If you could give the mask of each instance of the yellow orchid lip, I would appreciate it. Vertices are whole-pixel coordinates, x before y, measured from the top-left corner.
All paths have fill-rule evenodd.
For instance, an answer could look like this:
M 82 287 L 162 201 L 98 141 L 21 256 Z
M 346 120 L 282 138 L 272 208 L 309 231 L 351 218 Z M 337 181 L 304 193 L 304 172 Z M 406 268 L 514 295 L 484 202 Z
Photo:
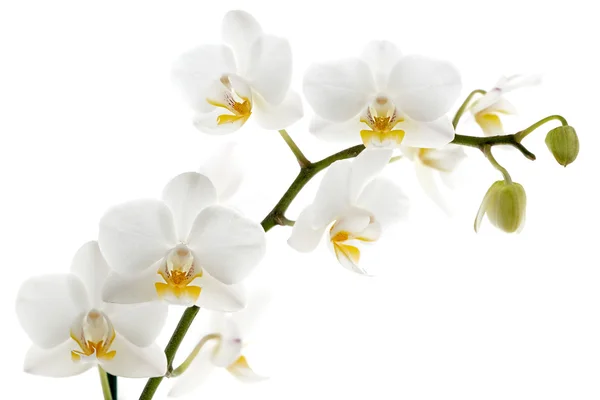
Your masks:
M 213 106 L 227 110 L 229 113 L 220 114 L 217 118 L 217 124 L 221 125 L 238 122 L 240 120 L 243 125 L 252 114 L 252 103 L 249 97 L 244 96 L 234 89 L 228 76 L 221 76 L 220 81 L 224 87 L 221 100 L 218 100 L 207 98 L 206 101 Z
M 107 316 L 103 313 L 97 310 L 93 309 L 83 316 L 81 323 L 78 327 L 70 330 L 70 336 L 78 345 L 80 350 L 71 350 L 71 359 L 75 362 L 79 362 L 84 361 L 95 356 L 99 360 L 110 361 L 116 356 L 116 351 L 109 350 L 116 336 L 115 331 Z
M 374 104 L 369 106 L 365 112 L 361 117 L 360 121 L 366 124 L 370 129 L 360 131 L 362 141 L 365 146 L 372 144 L 379 145 L 384 145 L 388 143 L 399 145 L 402 141 L 406 132 L 399 129 L 394 129 L 397 125 L 405 120 L 398 115 L 396 107 L 384 96 L 380 96 L 375 99 Z
M 202 277 L 202 270 L 196 267 L 194 257 L 191 251 L 185 245 L 180 245 L 172 250 L 167 256 L 163 264 L 157 272 L 163 282 L 155 282 L 155 289 L 159 298 L 169 301 L 176 299 L 182 301 L 196 302 L 200 295 L 201 287 L 190 284 L 197 278 Z

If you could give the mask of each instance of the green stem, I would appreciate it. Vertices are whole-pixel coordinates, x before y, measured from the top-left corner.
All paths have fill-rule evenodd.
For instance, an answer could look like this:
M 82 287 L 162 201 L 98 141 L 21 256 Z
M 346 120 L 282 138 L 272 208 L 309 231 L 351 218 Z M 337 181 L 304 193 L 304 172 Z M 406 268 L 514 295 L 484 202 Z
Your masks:
M 504 167 L 500 165 L 494 157 L 491 151 L 492 147 L 489 145 L 485 147 L 483 151 L 485 156 L 496 169 L 501 172 L 503 176 L 506 183 L 511 184 L 512 180 L 509 173 L 508 172 Z
M 263 229 L 267 232 L 276 225 L 289 225 L 291 221 L 285 218 L 285 213 L 293 200 L 306 184 L 318 173 L 329 166 L 336 161 L 355 157 L 365 149 L 364 145 L 357 145 L 341 151 L 319 161 L 302 167 L 298 175 L 284 194 L 280 200 L 266 217 L 261 222 Z
M 182 364 L 171 372 L 167 377 L 173 378 L 179 376 L 186 371 L 189 366 L 198 354 L 202 348 L 208 341 L 221 338 L 220 334 L 209 334 L 204 336 L 195 347 L 190 354 Z
M 520 143 L 522 140 L 532 132 L 544 124 L 553 120 L 557 120 L 564 126 L 568 125 L 566 119 L 559 115 L 552 115 L 547 117 L 540 120 L 529 127 L 515 134 L 516 141 Z
M 457 126 L 460 120 L 460 119 L 466 110 L 471 101 L 474 96 L 478 94 L 485 95 L 486 91 L 484 90 L 479 89 L 472 91 L 463 102 L 459 109 L 457 111 L 453 119 L 452 123 L 455 130 Z
M 301 168 L 303 168 L 311 164 L 311 163 L 302 152 L 293 140 L 289 135 L 285 129 L 283 129 L 278 131 L 295 156 Z
M 199 307 L 193 306 L 186 309 L 182 316 L 165 349 L 165 353 L 167 358 L 167 375 L 172 371 L 172 364 L 176 353 L 188 330 L 199 311 Z M 152 398 L 163 379 L 163 377 L 155 377 L 148 380 L 140 396 L 139 400 L 148 400 Z
M 103 394 L 104 400 L 113 400 L 113 397 L 110 384 L 108 377 L 108 374 L 101 368 L 103 367 L 98 366 L 99 375 L 101 383 Z
M 517 139 L 515 134 L 503 135 L 487 137 L 480 137 L 468 136 L 456 134 L 454 140 L 450 143 L 477 148 L 483 151 L 486 146 L 503 145 L 510 145 L 516 148 L 527 158 L 531 160 L 535 160 L 536 156 L 523 146 Z
M 117 400 L 118 395 L 117 384 L 117 376 L 112 375 L 107 373 L 107 378 L 110 390 L 111 395 L 113 400 Z

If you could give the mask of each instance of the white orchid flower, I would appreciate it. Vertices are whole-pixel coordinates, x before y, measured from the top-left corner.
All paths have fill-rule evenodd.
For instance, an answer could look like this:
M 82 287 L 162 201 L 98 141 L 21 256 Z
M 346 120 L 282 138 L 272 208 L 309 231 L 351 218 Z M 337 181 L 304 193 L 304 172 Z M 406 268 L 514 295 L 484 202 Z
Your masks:
M 434 149 L 418 148 L 403 146 L 402 151 L 407 158 L 414 162 L 415 170 L 418 181 L 423 190 L 441 209 L 450 214 L 450 209 L 439 187 L 438 180 L 440 180 L 447 188 L 453 188 L 452 174 L 462 160 L 466 159 L 466 154 L 460 146 L 449 144 L 441 149 Z
M 481 128 L 486 136 L 492 136 L 505 134 L 500 117 L 502 115 L 507 115 L 516 114 L 516 110 L 512 103 L 505 99 L 504 95 L 516 89 L 524 87 L 538 85 L 541 81 L 540 75 L 515 75 L 508 77 L 501 77 L 493 88 L 471 105 L 470 110 L 474 117 L 477 123 Z
M 175 62 L 172 73 L 173 81 L 195 114 L 194 125 L 201 131 L 211 134 L 223 134 L 237 131 L 253 115 L 260 126 L 266 129 L 283 129 L 302 117 L 302 103 L 298 94 L 289 90 L 292 72 L 292 56 L 289 42 L 285 39 L 263 33 L 261 26 L 251 15 L 243 11 L 230 11 L 225 15 L 222 25 L 222 34 L 224 45 L 206 45 L 197 47 L 185 53 Z
M 384 228 L 404 217 L 408 208 L 407 199 L 397 185 L 385 178 L 377 176 L 389 162 L 392 154 L 392 149 L 366 149 L 353 160 L 337 161 L 328 169 L 317 192 L 314 202 L 301 212 L 294 225 L 288 245 L 301 252 L 311 252 L 317 247 L 325 231 L 329 227 L 328 241 L 340 263 L 349 270 L 363 274 L 367 273 L 359 264 L 361 254 L 359 247 L 378 240 Z
M 236 311 L 244 307 L 244 290 L 239 284 L 261 260 L 265 252 L 265 232 L 259 224 L 244 217 L 237 211 L 215 204 L 217 197 L 215 188 L 207 177 L 194 171 L 176 176 L 165 186 L 161 200 L 139 200 L 113 207 L 100 219 L 99 246 L 115 273 L 111 274 L 105 286 L 103 294 L 105 301 L 117 303 L 137 303 L 161 299 L 170 303 L 188 306 L 195 305 L 209 309 L 223 311 Z
M 248 307 L 241 311 L 232 314 L 211 312 L 209 326 L 207 332 L 197 347 L 199 351 L 196 356 L 191 359 L 184 372 L 174 380 L 169 396 L 176 397 L 189 393 L 208 380 L 211 375 L 223 369 L 243 383 L 252 383 L 262 381 L 268 378 L 254 372 L 250 367 L 246 357 L 243 352 L 254 329 L 269 302 L 269 297 L 263 293 L 254 292 L 248 303 Z
M 25 369 L 29 373 L 51 377 L 66 377 L 79 374 L 97 365 L 113 375 L 134 378 L 164 376 L 167 368 L 167 361 L 163 350 L 154 342 L 165 322 L 167 314 L 167 306 L 159 302 L 153 302 L 137 305 L 114 305 L 104 303 L 101 298 L 101 290 L 110 270 L 100 251 L 96 242 L 89 242 L 80 248 L 73 260 L 70 274 L 47 275 L 30 279 L 23 284 L 18 294 L 16 308 L 18 319 L 33 343 L 26 356 Z
M 303 85 L 306 98 L 316 114 L 310 128 L 312 133 L 325 139 L 357 141 L 359 133 L 365 146 L 380 147 L 398 147 L 401 143 L 408 146 L 428 148 L 440 148 L 454 139 L 454 130 L 450 121 L 445 115 L 460 94 L 461 82 L 459 73 L 450 63 L 416 55 L 402 56 L 396 46 L 384 40 L 368 44 L 361 57 L 314 65 L 306 72 Z

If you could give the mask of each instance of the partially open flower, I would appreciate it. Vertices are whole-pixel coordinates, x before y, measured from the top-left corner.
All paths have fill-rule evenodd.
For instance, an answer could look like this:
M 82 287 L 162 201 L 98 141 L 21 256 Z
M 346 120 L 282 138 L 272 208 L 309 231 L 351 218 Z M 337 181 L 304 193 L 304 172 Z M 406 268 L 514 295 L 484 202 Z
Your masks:
M 197 347 L 198 352 L 196 356 L 190 360 L 185 370 L 175 381 L 169 395 L 175 397 L 189 393 L 206 381 L 212 374 L 221 370 L 226 371 L 241 382 L 246 383 L 258 382 L 267 379 L 252 370 L 244 353 L 244 349 L 248 343 L 248 339 L 252 337 L 252 332 L 269 302 L 269 296 L 263 292 L 253 292 L 249 299 L 248 306 L 243 310 L 232 314 L 215 312 L 210 314 L 210 321 L 207 333 L 200 341 Z
M 364 50 L 362 57 L 312 65 L 306 72 L 303 85 L 306 98 L 316 114 L 310 128 L 312 133 L 325 139 L 355 142 L 360 138 L 367 147 L 397 148 L 402 144 L 415 147 L 438 148 L 450 142 L 454 137 L 453 126 L 445 115 L 458 97 L 461 87 L 460 75 L 453 65 L 447 62 L 416 55 L 402 56 L 396 46 L 389 42 L 380 41 L 370 43 Z
M 522 185 L 513 182 L 497 181 L 490 188 L 484 197 L 476 217 L 474 225 L 475 231 L 478 231 L 484 215 L 487 215 L 492 225 L 505 232 L 509 233 L 520 232 L 523 228 L 525 223 L 526 209 L 526 194 Z
M 338 260 L 346 269 L 366 275 L 366 270 L 359 264 L 362 247 L 377 241 L 385 228 L 401 219 L 407 212 L 407 199 L 398 187 L 391 181 L 377 176 L 389 162 L 393 150 L 381 149 L 366 149 L 353 160 L 338 161 L 328 169 L 321 183 L 313 203 L 301 212 L 293 228 L 288 244 L 295 249 L 302 252 L 312 252 L 322 239 L 326 230 L 329 228 L 328 241 Z
M 167 305 L 156 302 L 134 305 L 108 305 L 101 300 L 101 290 L 109 272 L 109 268 L 101 254 L 96 242 L 89 242 L 80 248 L 73 260 L 70 274 L 48 275 L 30 279 L 23 284 L 18 294 L 16 309 L 20 323 L 33 342 L 25 361 L 25 370 L 33 374 L 54 377 L 65 377 L 79 374 L 97 365 L 113 375 L 128 377 L 151 377 L 162 376 L 166 373 L 167 361 L 163 350 L 154 343 L 165 322 L 167 314 Z
M 174 82 L 195 114 L 194 123 L 199 130 L 212 134 L 223 134 L 238 130 L 252 115 L 264 129 L 283 129 L 302 117 L 302 103 L 298 94 L 289 90 L 292 72 L 292 55 L 288 40 L 263 33 L 261 26 L 249 13 L 237 10 L 228 12 L 223 19 L 222 34 L 225 45 L 205 45 L 197 47 L 181 55 L 174 65 L 172 74 Z
M 508 93 L 516 89 L 539 84 L 541 80 L 540 76 L 536 75 L 525 76 L 523 75 L 515 75 L 508 77 L 501 77 L 493 88 L 471 105 L 470 110 L 474 116 L 477 123 L 481 128 L 486 136 L 503 135 L 504 131 L 500 116 L 507 115 L 516 114 L 516 109 L 504 96 Z

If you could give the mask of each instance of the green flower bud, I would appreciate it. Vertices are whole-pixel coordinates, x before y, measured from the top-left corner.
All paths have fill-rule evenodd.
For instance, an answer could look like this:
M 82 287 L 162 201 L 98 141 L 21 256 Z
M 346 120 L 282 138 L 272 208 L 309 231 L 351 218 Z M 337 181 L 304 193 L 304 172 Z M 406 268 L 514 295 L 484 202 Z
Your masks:
M 570 126 L 561 126 L 551 130 L 547 135 L 545 141 L 548 148 L 560 165 L 566 166 L 575 160 L 579 152 L 579 140 L 574 128 Z
M 522 185 L 513 182 L 497 181 L 490 188 L 485 195 L 477 214 L 474 225 L 475 231 L 478 231 L 484 215 L 487 215 L 490 222 L 496 227 L 507 233 L 520 232 L 524 226 L 526 210 L 526 194 Z

